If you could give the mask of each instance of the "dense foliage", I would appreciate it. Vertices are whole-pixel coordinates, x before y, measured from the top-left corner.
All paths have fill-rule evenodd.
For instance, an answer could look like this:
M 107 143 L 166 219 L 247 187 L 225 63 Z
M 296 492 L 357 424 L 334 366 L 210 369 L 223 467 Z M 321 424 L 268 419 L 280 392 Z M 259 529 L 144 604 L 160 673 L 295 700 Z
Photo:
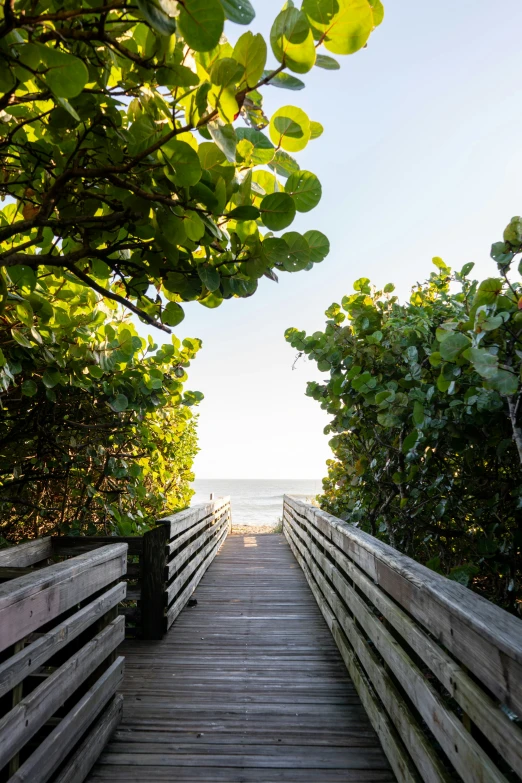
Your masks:
M 195 300 L 212 309 L 231 297 L 253 295 L 262 276 L 277 281 L 277 271 L 309 270 L 329 253 L 328 239 L 319 231 L 287 231 L 297 212 L 309 212 L 322 198 L 319 178 L 300 168 L 293 155 L 322 133 L 322 126 L 293 105 L 285 105 L 268 118 L 263 111 L 262 87 L 302 90 L 301 76 L 316 66 L 328 70 L 340 68 L 337 61 L 319 49 L 346 56 L 363 48 L 384 14 L 379 0 L 304 0 L 300 10 L 289 1 L 274 21 L 269 38 L 274 65 L 268 65 L 268 46 L 262 36 L 246 30 L 232 47 L 223 36 L 225 20 L 248 26 L 255 14 L 249 0 L 113 0 L 98 4 L 89 0 L 8 0 L 0 6 L 0 194 L 4 203 L 0 216 L 0 507 L 3 535 L 12 540 L 56 529 L 90 533 L 95 530 L 136 531 L 153 515 L 185 505 L 190 497 L 190 469 L 196 449 L 195 424 L 188 409 L 201 395 L 183 392 L 185 369 L 200 345 L 196 339 L 161 346 L 146 345 L 118 307 L 124 307 L 167 332 L 185 317 L 181 302 Z
M 247 26 L 255 15 L 249 0 L 112 0 L 98 5 L 88 0 L 7 0 L 0 9 L 0 149 L 1 163 L 0 192 L 11 198 L 0 214 L 1 265 L 48 268 L 58 275 L 67 273 L 168 331 L 185 316 L 179 302 L 195 300 L 214 308 L 225 299 L 253 294 L 262 275 L 276 281 L 278 271 L 308 270 L 328 254 L 328 241 L 320 231 L 273 233 L 288 229 L 297 212 L 309 212 L 321 198 L 321 184 L 313 173 L 301 170 L 292 155 L 322 133 L 322 126 L 292 104 L 281 107 L 269 119 L 263 112 L 261 89 L 267 86 L 299 91 L 305 85 L 298 77 L 316 66 L 328 70 L 339 68 L 336 60 L 318 49 L 345 56 L 362 48 L 383 15 L 381 0 L 304 0 L 300 11 L 289 1 L 273 23 L 269 39 L 275 64 L 267 67 L 267 45 L 262 36 L 246 30 L 233 46 L 222 37 L 225 19 Z
M 504 241 L 493 244 L 492 253 L 500 274 L 479 283 L 467 278 L 474 264 L 467 264 L 455 274 L 438 258 L 433 259 L 437 270 L 426 284 L 415 286 L 408 302 L 400 304 L 390 283 L 380 292 L 365 277 L 354 284 L 355 292 L 328 308 L 325 331 L 309 335 L 291 328 L 285 335 L 292 346 L 318 363 L 319 370 L 331 373 L 325 383 L 309 383 L 307 392 L 333 417 L 327 429 L 335 459 L 330 460 L 320 503 L 324 509 L 367 530 L 436 570 L 478 590 L 514 611 L 521 609 L 522 526 L 522 379 L 522 283 L 510 281 L 508 274 L 516 256 L 522 252 L 522 218 L 513 218 L 504 234 Z
M 197 451 L 194 420 L 189 407 L 201 400 L 201 394 L 183 391 L 187 367 L 201 345 L 197 339 L 176 340 L 160 347 L 138 336 L 134 327 L 118 305 L 107 302 L 68 273 L 59 277 L 48 274 L 37 275 L 27 267 L 19 277 L 5 279 L 7 297 L 0 321 L 0 536 L 11 542 L 48 532 L 133 534 L 160 515 L 187 506 L 193 493 L 190 488 L 192 459 Z M 20 267 L 9 268 L 13 277 Z

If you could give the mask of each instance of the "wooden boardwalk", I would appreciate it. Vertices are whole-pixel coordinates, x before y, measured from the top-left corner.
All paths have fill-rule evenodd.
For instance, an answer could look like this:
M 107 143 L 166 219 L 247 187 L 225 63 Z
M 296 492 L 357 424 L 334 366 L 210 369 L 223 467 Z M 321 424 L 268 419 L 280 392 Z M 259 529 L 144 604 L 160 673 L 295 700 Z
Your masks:
M 89 777 L 89 781 L 200 783 L 352 783 L 390 783 L 395 780 L 329 631 L 302 572 L 283 535 L 229 536 L 196 590 L 197 606 L 186 607 L 162 642 L 126 642 L 125 646 L 124 718 Z

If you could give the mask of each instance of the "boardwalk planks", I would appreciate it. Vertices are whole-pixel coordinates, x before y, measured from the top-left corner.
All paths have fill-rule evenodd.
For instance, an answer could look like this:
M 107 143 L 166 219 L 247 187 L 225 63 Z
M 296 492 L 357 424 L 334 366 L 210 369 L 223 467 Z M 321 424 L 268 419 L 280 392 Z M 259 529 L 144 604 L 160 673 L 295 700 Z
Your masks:
M 282 535 L 228 537 L 194 593 L 198 605 L 185 608 L 166 637 L 160 642 L 125 642 L 126 672 L 123 688 L 125 717 L 91 774 L 88 781 L 124 781 L 128 783 L 158 781 L 222 783 L 291 781 L 295 783 L 390 783 L 395 779 L 304 577 Z

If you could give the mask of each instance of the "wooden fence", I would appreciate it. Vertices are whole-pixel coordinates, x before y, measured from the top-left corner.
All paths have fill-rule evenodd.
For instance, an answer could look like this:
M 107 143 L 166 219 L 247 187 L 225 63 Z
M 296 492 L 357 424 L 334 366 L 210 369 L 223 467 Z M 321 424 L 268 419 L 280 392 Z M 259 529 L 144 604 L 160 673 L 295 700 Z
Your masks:
M 516 716 L 522 716 L 522 622 L 461 585 L 426 568 L 364 532 L 294 497 L 284 496 L 283 531 L 307 579 L 397 777 L 398 781 L 463 781 L 467 783 L 505 783 L 522 779 L 522 726 Z
M 156 526 L 142 536 L 126 537 L 95 536 L 91 537 L 65 536 L 39 539 L 24 545 L 0 551 L 0 580 L 11 579 L 47 565 L 50 559 L 57 560 L 93 551 L 105 545 L 122 542 L 127 545 L 128 560 L 126 576 L 127 590 L 125 598 L 118 611 L 125 616 L 126 635 L 152 640 L 161 639 L 184 606 L 223 542 L 230 528 L 231 517 L 229 497 L 201 504 L 160 520 Z
M 125 597 L 126 584 L 121 581 L 127 567 L 127 546 L 121 543 L 110 545 L 57 564 L 46 566 L 47 559 L 53 555 L 50 539 L 43 539 L 0 552 L 0 565 L 4 578 L 15 576 L 0 585 L 0 780 L 12 783 L 45 783 L 52 778 L 55 783 L 82 783 L 121 716 L 122 697 L 115 693 L 122 678 L 124 659 L 116 655 L 116 649 L 124 637 L 124 618 L 118 615 L 118 605 Z M 44 564 L 41 568 L 16 576 L 16 570 L 32 569 L 37 564 Z

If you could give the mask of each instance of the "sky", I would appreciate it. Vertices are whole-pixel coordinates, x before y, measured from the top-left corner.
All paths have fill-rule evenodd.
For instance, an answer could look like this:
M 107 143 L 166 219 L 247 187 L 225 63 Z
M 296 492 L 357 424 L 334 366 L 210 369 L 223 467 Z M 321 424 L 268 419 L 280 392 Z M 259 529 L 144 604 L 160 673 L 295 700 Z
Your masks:
M 296 156 L 301 167 L 317 174 L 324 190 L 318 207 L 293 221 L 292 230 L 319 229 L 330 238 L 331 254 L 308 273 L 281 274 L 278 285 L 263 278 L 254 297 L 225 301 L 221 307 L 211 311 L 194 302 L 183 306 L 187 317 L 176 329 L 176 335 L 201 337 L 204 347 L 190 367 L 187 388 L 200 390 L 206 396 L 199 409 L 199 452 L 195 464 L 196 478 L 318 479 L 326 475 L 326 461 L 331 455 L 323 430 L 329 419 L 316 402 L 305 396 L 306 381 L 322 378 L 313 363 L 303 358 L 294 366 L 295 352 L 284 340 L 284 330 L 291 326 L 311 332 L 324 328 L 324 309 L 352 291 L 352 282 L 363 275 L 379 286 L 392 281 L 403 299 L 413 284 L 430 276 L 432 256 L 439 256 L 456 269 L 473 260 L 477 277 L 485 277 L 497 271 L 488 254 L 492 242 L 498 241 L 511 217 L 522 213 L 522 180 L 519 176 L 522 160 L 522 70 L 519 41 L 522 24 L 521 0 L 436 0 L 388 0 L 384 22 L 372 35 L 366 50 L 340 58 L 341 70 L 332 72 L 316 68 L 303 77 L 307 89 L 297 92 L 265 87 L 264 105 L 268 115 L 281 106 L 293 103 L 325 126 L 324 134 Z M 270 27 L 281 6 L 280 2 L 252 0 L 258 14 L 250 28 L 268 38 Z M 227 31 L 232 42 L 245 30 L 233 24 Z M 162 343 L 162 334 L 153 329 L 155 339 Z

